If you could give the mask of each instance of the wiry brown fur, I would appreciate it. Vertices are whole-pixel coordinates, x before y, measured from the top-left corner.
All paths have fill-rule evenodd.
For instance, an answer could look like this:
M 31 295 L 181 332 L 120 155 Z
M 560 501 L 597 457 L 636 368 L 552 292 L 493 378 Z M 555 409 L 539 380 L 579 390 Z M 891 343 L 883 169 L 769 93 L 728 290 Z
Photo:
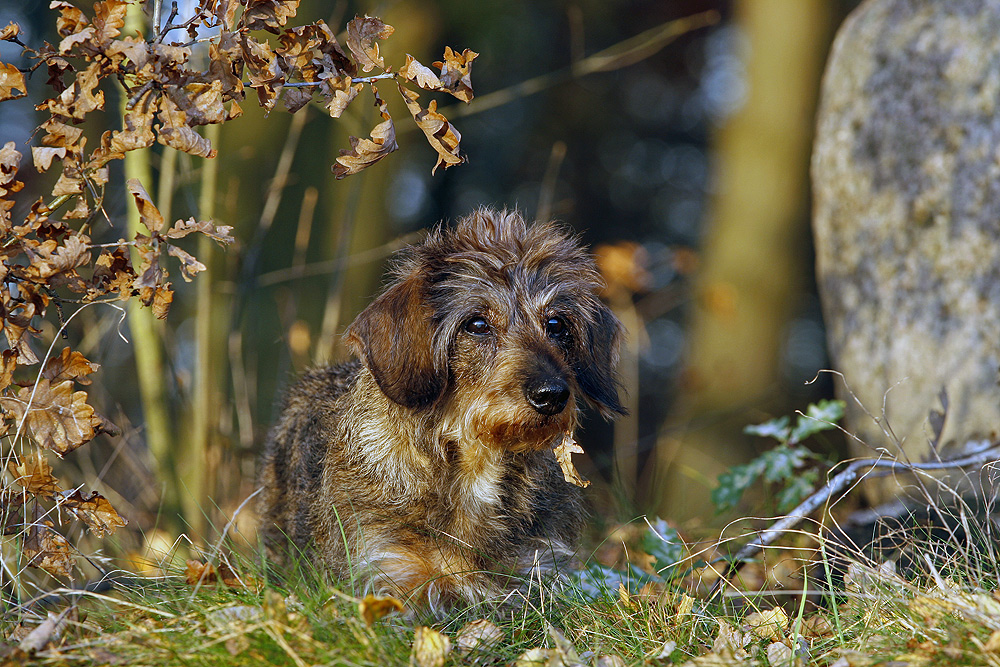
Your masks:
M 570 556 L 583 522 L 581 493 L 564 480 L 550 448 L 575 427 L 578 405 L 588 402 L 608 418 L 621 412 L 614 373 L 621 326 L 599 297 L 600 277 L 589 255 L 571 238 L 551 223 L 528 226 L 517 213 L 481 210 L 459 221 L 454 230 L 437 229 L 421 244 L 404 251 L 392 282 L 348 328 L 347 339 L 361 360 L 309 371 L 288 393 L 282 415 L 272 431 L 262 461 L 262 527 L 271 557 L 282 562 L 290 540 L 301 553 L 318 555 L 334 577 L 361 579 L 372 590 L 416 596 L 439 608 L 501 596 L 538 569 L 550 569 Z

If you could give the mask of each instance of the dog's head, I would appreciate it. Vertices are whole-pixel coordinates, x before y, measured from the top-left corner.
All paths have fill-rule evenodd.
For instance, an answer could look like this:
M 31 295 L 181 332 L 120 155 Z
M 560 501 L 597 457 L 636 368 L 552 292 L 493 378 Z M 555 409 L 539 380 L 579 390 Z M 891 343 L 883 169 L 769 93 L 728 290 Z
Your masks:
M 404 251 L 393 282 L 351 324 L 346 336 L 388 398 L 403 406 L 452 414 L 458 429 L 507 448 L 544 447 L 560 432 L 573 429 L 578 402 L 592 404 L 606 419 L 625 412 L 619 401 L 615 369 L 622 326 L 598 296 L 603 283 L 592 259 L 574 239 L 552 223 L 529 225 L 516 213 L 483 209 L 459 221 L 453 230 L 438 228 L 421 244 Z

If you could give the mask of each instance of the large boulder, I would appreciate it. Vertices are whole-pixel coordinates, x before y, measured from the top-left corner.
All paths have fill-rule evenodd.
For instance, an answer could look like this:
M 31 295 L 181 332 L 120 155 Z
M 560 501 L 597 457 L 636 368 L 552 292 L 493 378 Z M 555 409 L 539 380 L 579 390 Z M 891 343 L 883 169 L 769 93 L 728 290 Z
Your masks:
M 871 457 L 880 448 L 912 461 L 959 456 L 1000 431 L 1000 114 L 1000 0 L 868 0 L 852 13 L 837 35 L 824 79 L 812 168 L 817 271 L 834 368 L 842 373 L 857 401 L 845 392 L 848 403 L 847 428 L 858 437 L 853 454 Z M 869 490 L 874 501 L 882 501 L 899 492 L 898 480 L 887 478 Z M 947 408 L 942 429 L 939 414 L 946 395 Z

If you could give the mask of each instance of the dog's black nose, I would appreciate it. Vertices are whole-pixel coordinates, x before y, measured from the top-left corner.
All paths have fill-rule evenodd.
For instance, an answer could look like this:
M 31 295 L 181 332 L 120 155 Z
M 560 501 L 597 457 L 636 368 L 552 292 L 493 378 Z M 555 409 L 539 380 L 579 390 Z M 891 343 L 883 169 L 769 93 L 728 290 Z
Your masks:
M 561 379 L 551 377 L 529 383 L 525 387 L 525 394 L 528 402 L 537 412 L 547 415 L 555 415 L 562 411 L 567 404 L 570 393 L 568 385 Z

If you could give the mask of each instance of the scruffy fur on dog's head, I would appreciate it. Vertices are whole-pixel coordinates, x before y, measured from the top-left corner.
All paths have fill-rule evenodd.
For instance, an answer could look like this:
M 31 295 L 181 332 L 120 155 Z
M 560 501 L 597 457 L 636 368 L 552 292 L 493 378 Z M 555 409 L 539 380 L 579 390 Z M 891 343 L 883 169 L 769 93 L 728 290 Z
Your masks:
M 527 226 L 518 213 L 483 209 L 459 221 L 454 229 L 438 228 L 422 243 L 405 250 L 394 269 L 395 278 L 347 329 L 347 340 L 362 362 L 312 371 L 290 392 L 282 417 L 272 433 L 263 461 L 263 528 L 273 555 L 280 556 L 285 533 L 300 549 L 316 548 L 335 576 L 361 570 L 373 587 L 400 595 L 417 594 L 434 606 L 495 597 L 516 587 L 516 578 L 566 559 L 583 522 L 579 491 L 564 481 L 550 449 L 575 428 L 579 403 L 590 404 L 607 418 L 622 413 L 614 372 L 622 326 L 598 297 L 602 281 L 591 258 L 569 234 L 549 222 Z

